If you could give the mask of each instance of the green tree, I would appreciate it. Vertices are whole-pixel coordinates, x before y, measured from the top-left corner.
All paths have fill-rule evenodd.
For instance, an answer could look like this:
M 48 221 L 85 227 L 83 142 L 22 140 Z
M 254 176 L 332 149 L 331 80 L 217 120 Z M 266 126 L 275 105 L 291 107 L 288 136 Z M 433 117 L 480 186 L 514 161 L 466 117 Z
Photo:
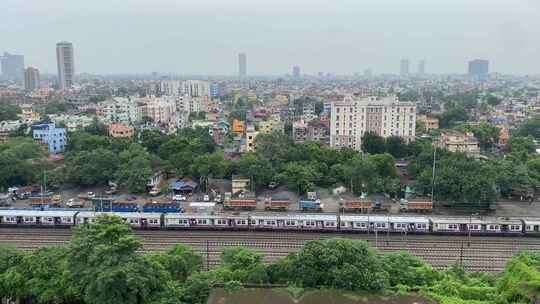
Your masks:
M 512 258 L 512 259 L 507 265 L 503 274 L 497 285 L 499 296 L 503 303 L 538 303 L 540 300 L 540 255 L 537 253 L 521 253 Z
M 97 219 L 96 224 L 76 226 L 69 247 L 69 256 L 68 265 L 69 271 L 75 274 L 74 283 L 81 287 L 81 293 L 86 304 L 93 304 L 149 303 L 161 293 L 160 284 L 165 275 L 158 264 L 142 258 L 136 251 L 142 248 L 141 241 L 132 235 L 130 227 L 119 218 L 105 215 Z
M 17 120 L 18 118 L 18 114 L 20 114 L 21 110 L 18 106 L 6 104 L 0 104 L 0 121 L 13 120 Z
M 152 176 L 153 172 L 151 166 L 149 153 L 145 151 L 141 145 L 134 143 L 129 146 L 129 148 L 119 154 L 119 167 L 115 174 L 116 177 L 121 185 L 125 186 L 130 192 L 137 193 L 142 193 L 146 191 L 146 186 L 150 177 Z
M 505 147 L 505 150 L 512 153 L 516 152 L 519 153 L 524 152 L 528 153 L 532 153 L 535 151 L 536 147 L 534 140 L 534 138 L 530 136 L 525 137 L 515 136 L 511 136 L 508 140 Z
M 286 165 L 284 170 L 280 173 L 279 178 L 282 181 L 292 190 L 297 191 L 297 193 L 302 194 L 312 190 L 314 186 L 314 182 L 318 179 L 315 170 L 310 166 L 303 165 L 299 163 L 293 162 Z
M 489 95 L 487 98 L 487 103 L 492 106 L 496 106 L 500 104 L 502 101 L 501 99 L 493 95 Z
M 442 128 L 449 128 L 453 126 L 459 122 L 465 122 L 467 121 L 469 116 L 467 111 L 464 107 L 460 106 L 456 106 L 450 108 L 439 116 L 439 121 L 441 129 Z
M 392 155 L 393 157 L 398 158 L 402 158 L 408 155 L 408 147 L 404 140 L 401 137 L 397 136 L 391 136 L 386 139 L 385 148 L 386 152 Z
M 289 280 L 306 287 L 324 286 L 349 290 L 364 291 L 370 292 L 383 290 L 387 287 L 389 283 L 387 274 L 382 270 L 383 266 L 375 251 L 368 246 L 366 242 L 362 241 L 346 239 L 333 238 L 331 239 L 309 241 L 298 253 L 292 254 L 288 257 L 289 261 L 283 264 L 287 270 Z
M 106 137 L 92 134 L 82 131 L 78 131 L 70 134 L 70 137 L 68 143 L 68 151 L 89 151 L 94 150 L 100 148 L 109 148 L 109 141 Z
M 202 270 L 202 257 L 194 252 L 190 247 L 178 244 L 165 252 L 153 254 L 148 256 L 149 259 L 158 263 L 168 272 L 172 280 L 179 282 L 183 282 L 192 274 L 201 270 Z
M 91 151 L 84 151 L 69 153 L 66 158 L 66 173 L 70 181 L 76 184 L 86 186 L 93 185 L 104 184 L 113 179 L 118 165 L 118 157 L 112 152 L 103 148 L 99 148 Z
M 531 136 L 535 139 L 540 139 L 540 117 L 532 117 L 534 118 L 530 118 L 523 123 L 518 129 L 516 133 L 517 137 L 518 136 L 524 137 Z
M 270 162 L 265 158 L 255 153 L 245 153 L 235 164 L 237 174 L 251 178 L 252 181 L 255 187 L 259 189 L 268 185 L 272 180 L 274 178 L 275 172 Z
M 382 261 L 383 269 L 388 274 L 390 286 L 394 286 L 403 285 L 412 287 L 417 286 L 428 286 L 438 279 L 438 274 L 432 267 L 432 266 L 426 263 L 421 259 L 408 253 L 402 252 L 397 253 L 391 253 L 383 256 Z
M 384 153 L 386 150 L 385 142 L 384 138 L 372 132 L 366 132 L 362 137 L 362 141 L 361 148 L 363 152 L 371 154 L 377 154 Z

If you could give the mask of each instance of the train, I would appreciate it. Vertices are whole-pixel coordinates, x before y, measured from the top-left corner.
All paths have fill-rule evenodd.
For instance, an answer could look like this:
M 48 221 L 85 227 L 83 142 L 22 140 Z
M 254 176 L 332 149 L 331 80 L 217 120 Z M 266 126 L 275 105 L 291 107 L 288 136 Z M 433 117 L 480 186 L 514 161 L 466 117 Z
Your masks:
M 540 218 L 479 217 L 418 216 L 366 214 L 359 215 L 324 213 L 259 213 L 255 212 L 239 213 L 175 213 L 143 212 L 106 212 L 67 210 L 4 209 L 0 213 L 0 226 L 21 227 L 27 226 L 42 227 L 68 227 L 77 225 L 94 223 L 99 216 L 106 214 L 117 216 L 132 227 L 138 229 L 195 229 L 264 230 L 314 231 L 325 232 L 355 232 L 364 233 L 377 232 L 410 234 L 462 234 L 487 235 L 540 236 Z

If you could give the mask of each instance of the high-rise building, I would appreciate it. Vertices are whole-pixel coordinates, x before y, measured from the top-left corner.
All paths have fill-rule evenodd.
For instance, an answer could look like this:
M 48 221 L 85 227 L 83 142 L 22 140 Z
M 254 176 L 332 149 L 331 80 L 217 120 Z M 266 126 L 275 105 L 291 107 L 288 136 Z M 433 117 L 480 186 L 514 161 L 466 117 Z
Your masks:
M 468 73 L 471 78 L 478 80 L 484 80 L 486 79 L 489 72 L 489 61 L 487 60 L 477 59 L 475 60 L 469 61 L 468 66 Z
M 239 75 L 242 79 L 243 78 L 247 76 L 247 57 L 245 53 L 240 53 L 238 56 L 239 71 Z
M 300 72 L 300 67 L 298 66 L 293 66 L 293 70 L 292 72 L 293 78 L 298 79 L 299 79 L 301 75 Z
M 212 98 L 216 98 L 221 96 L 221 88 L 219 83 L 215 82 L 214 82 L 210 84 L 210 95 Z
M 63 41 L 56 44 L 57 66 L 58 70 L 58 74 L 59 88 L 62 90 L 68 89 L 72 87 L 74 82 L 75 69 L 74 62 L 74 52 L 72 43 L 65 41 Z
M 207 81 L 195 80 L 185 80 L 182 85 L 183 89 L 183 93 L 192 97 L 195 97 L 210 96 L 210 87 L 208 82 Z
M 1 66 L 3 78 L 9 80 L 20 81 L 24 79 L 24 55 L 16 55 L 5 52 L 4 51 L 4 55 L 0 57 L 1 61 Z
M 415 137 L 416 117 L 416 104 L 413 102 L 399 102 L 397 97 L 356 97 L 346 96 L 342 102 L 333 102 L 331 107 L 330 128 L 330 146 L 336 148 L 349 147 L 359 151 L 361 150 L 362 138 L 366 132 L 372 132 L 382 137 L 399 136 L 408 142 L 413 141 Z
M 39 88 L 40 84 L 40 79 L 39 70 L 35 68 L 31 67 L 27 67 L 25 71 L 25 75 L 24 79 L 25 89 L 29 91 L 32 91 Z
M 425 60 L 420 60 L 418 64 L 418 75 L 422 76 L 425 75 Z
M 409 60 L 407 59 L 401 59 L 400 64 L 400 75 L 403 76 L 408 76 L 409 74 Z

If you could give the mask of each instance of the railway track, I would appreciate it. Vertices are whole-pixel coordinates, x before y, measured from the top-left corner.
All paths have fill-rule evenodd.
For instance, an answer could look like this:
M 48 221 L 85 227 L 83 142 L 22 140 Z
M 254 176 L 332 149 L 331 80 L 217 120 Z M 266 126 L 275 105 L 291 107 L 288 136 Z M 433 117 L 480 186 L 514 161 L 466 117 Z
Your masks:
M 289 254 L 300 250 L 305 243 L 311 240 L 335 237 L 340 237 L 365 240 L 372 246 L 378 249 L 381 254 L 400 251 L 405 251 L 422 258 L 438 269 L 443 269 L 456 262 L 461 263 L 468 271 L 486 271 L 495 272 L 503 270 L 506 263 L 513 255 L 520 251 L 540 251 L 540 239 L 519 237 L 515 238 L 501 237 L 472 236 L 470 245 L 466 236 L 408 235 L 380 234 L 376 236 L 372 234 L 322 233 L 270 232 L 208 231 L 135 231 L 135 234 L 141 238 L 143 242 L 142 252 L 153 252 L 166 250 L 177 244 L 183 244 L 191 247 L 203 257 L 208 267 L 220 265 L 222 252 L 226 247 L 241 246 L 253 249 L 263 254 L 265 262 L 272 262 Z M 55 246 L 67 244 L 71 237 L 71 231 L 66 229 L 4 228 L 0 228 L 0 244 L 8 244 L 24 250 L 33 250 L 47 246 Z

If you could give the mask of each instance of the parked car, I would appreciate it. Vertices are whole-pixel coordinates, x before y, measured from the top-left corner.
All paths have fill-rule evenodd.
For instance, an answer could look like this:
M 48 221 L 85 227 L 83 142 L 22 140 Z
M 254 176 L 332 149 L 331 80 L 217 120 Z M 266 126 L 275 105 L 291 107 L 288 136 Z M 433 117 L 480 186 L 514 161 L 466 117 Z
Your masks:
M 223 202 L 222 201 L 222 199 L 221 194 L 217 194 L 216 196 L 215 194 L 214 201 L 214 202 L 219 203 Z
M 149 191 L 149 195 L 154 196 L 156 196 L 160 194 L 160 190 L 157 188 L 153 188 Z
M 173 195 L 173 201 L 186 201 L 186 196 L 184 195 L 177 194 L 179 195 Z
M 203 201 L 206 202 L 210 201 L 210 199 L 209 194 L 208 196 L 207 194 L 203 196 Z
M 88 192 L 87 195 L 88 199 L 96 198 L 94 197 L 96 196 L 95 193 L 91 192 Z
M 66 204 L 67 207 L 72 208 L 80 208 L 84 207 L 84 206 L 83 202 L 79 201 L 76 201 L 76 200 L 72 198 L 71 200 L 70 198 Z

